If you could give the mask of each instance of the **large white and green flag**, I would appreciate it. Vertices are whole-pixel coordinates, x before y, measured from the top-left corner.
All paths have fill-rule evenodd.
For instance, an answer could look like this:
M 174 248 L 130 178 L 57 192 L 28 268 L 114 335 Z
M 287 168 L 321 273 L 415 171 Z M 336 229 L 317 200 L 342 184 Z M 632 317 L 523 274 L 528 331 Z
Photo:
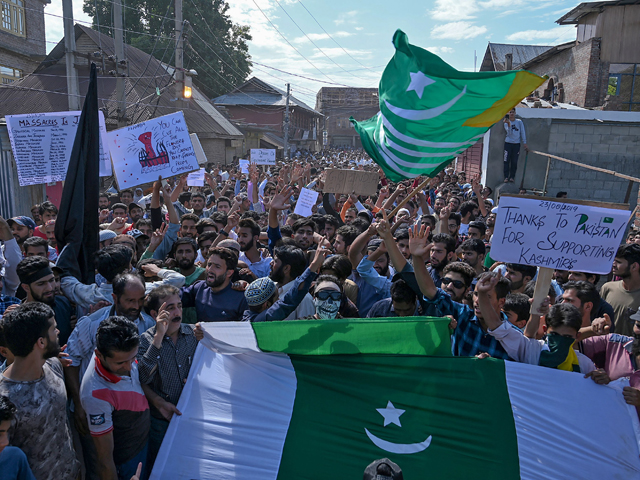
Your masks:
M 395 318 L 389 319 L 299 321 L 263 323 L 204 323 L 205 337 L 196 354 L 191 372 L 178 406 L 183 415 L 173 417 L 150 479 L 155 480 L 293 480 L 360 479 L 366 466 L 376 459 L 388 457 L 401 467 L 406 480 L 445 479 L 449 480 L 574 479 L 640 479 L 639 430 L 636 409 L 625 404 L 621 391 L 624 381 L 601 387 L 580 374 L 495 359 L 451 357 L 447 319 Z
M 433 175 L 439 171 L 455 157 L 478 141 L 493 124 L 501 120 L 506 113 L 530 93 L 543 83 L 545 79 L 527 71 L 473 72 L 463 72 L 456 70 L 434 54 L 410 43 L 404 31 L 397 30 L 393 37 L 395 54 L 384 70 L 379 85 L 380 113 L 369 120 L 360 122 L 350 118 L 361 138 L 363 147 L 391 180 L 396 181 L 421 175 Z

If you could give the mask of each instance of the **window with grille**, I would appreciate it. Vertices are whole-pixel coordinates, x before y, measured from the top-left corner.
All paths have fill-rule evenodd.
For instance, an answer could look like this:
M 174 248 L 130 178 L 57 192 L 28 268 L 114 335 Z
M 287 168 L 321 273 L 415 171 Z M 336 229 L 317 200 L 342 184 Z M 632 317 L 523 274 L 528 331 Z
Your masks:
M 1 0 L 1 16 L 0 29 L 13 34 L 21 36 L 25 36 L 25 21 L 24 0 Z
M 11 83 L 18 79 L 22 77 L 22 71 L 18 69 L 13 68 L 0 65 L 0 76 L 2 84 L 6 84 Z

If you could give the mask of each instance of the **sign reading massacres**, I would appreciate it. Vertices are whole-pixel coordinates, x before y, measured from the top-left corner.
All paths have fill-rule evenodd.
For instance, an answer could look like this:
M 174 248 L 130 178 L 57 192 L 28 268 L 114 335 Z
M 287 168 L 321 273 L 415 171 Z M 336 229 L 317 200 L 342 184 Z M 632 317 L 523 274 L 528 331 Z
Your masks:
M 577 201 L 562 201 L 536 197 L 502 195 L 500 200 L 491 248 L 492 259 L 503 262 L 531 265 L 556 269 L 605 274 L 609 272 L 616 252 L 623 239 L 630 213 L 625 206 L 592 202 L 587 205 Z

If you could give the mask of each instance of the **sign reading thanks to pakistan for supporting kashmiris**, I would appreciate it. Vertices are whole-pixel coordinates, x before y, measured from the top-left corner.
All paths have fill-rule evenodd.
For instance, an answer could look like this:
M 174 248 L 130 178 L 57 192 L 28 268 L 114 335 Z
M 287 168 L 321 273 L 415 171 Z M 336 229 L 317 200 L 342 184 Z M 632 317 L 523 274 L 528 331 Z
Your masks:
M 540 198 L 541 197 L 502 195 L 500 200 L 492 242 L 491 257 L 497 261 L 557 269 L 603 274 L 608 273 L 618 248 L 622 241 L 630 216 L 627 206 L 622 205 Z

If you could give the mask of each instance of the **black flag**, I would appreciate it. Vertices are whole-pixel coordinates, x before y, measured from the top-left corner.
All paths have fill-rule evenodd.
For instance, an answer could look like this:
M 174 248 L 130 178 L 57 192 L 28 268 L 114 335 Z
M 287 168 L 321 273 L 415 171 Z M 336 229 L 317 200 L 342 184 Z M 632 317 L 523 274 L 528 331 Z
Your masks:
M 100 136 L 99 125 L 97 83 L 97 73 L 95 64 L 91 64 L 90 80 L 72 150 L 55 229 L 55 236 L 61 254 L 57 265 L 64 270 L 64 275 L 72 275 L 85 284 L 95 283 L 94 254 L 98 249 L 99 235 L 98 209 L 99 187 Z M 62 255 L 62 250 L 66 245 L 66 253 Z

